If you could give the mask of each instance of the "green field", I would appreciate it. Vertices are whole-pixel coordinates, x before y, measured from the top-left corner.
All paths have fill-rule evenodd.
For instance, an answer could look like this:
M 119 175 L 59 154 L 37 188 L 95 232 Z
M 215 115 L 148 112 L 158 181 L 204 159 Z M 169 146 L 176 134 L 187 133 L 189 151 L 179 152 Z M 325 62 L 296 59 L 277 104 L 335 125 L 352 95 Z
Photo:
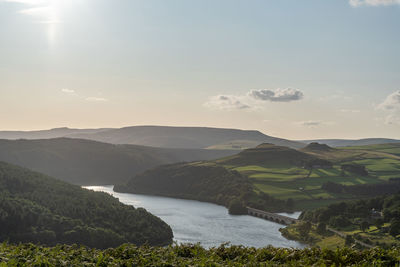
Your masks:
M 346 147 L 338 149 L 333 149 L 321 151 L 314 151 L 300 150 L 306 154 L 327 160 L 333 163 L 332 168 L 313 168 L 311 171 L 295 164 L 291 164 L 286 161 L 283 154 L 281 163 L 278 158 L 260 165 L 259 157 L 257 158 L 258 164 L 252 164 L 248 157 L 243 157 L 242 161 L 238 160 L 239 156 L 235 156 L 235 161 L 228 159 L 227 163 L 224 159 L 217 161 L 217 164 L 221 164 L 228 169 L 235 170 L 248 177 L 252 182 L 256 191 L 263 192 L 280 199 L 286 199 L 291 198 L 295 200 L 296 208 L 301 209 L 308 209 L 319 207 L 335 201 L 340 201 L 354 198 L 354 196 L 343 194 L 335 194 L 329 193 L 321 189 L 321 186 L 328 181 L 348 186 L 352 185 L 382 183 L 392 178 L 400 178 L 400 144 L 386 144 L 382 145 L 376 145 L 353 147 Z M 341 165 L 354 163 L 367 167 L 369 174 L 368 176 L 362 176 L 346 171 L 341 171 Z

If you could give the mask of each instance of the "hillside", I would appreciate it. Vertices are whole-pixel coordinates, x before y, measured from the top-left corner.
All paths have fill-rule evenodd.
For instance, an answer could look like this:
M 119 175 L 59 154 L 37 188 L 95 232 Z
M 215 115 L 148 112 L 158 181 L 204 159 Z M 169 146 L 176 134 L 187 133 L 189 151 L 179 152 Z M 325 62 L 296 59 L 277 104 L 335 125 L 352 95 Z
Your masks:
M 321 144 L 317 142 L 314 142 L 309 144 L 301 150 L 308 152 L 322 152 L 326 151 L 328 152 L 334 150 L 331 147 L 325 144 Z
M 265 165 L 277 167 L 278 166 L 297 166 L 302 167 L 306 162 L 311 161 L 317 159 L 310 155 L 297 150 L 286 147 L 270 144 L 264 143 L 253 148 L 247 149 L 235 155 L 226 158 L 220 159 L 215 162 L 225 165 L 235 165 L 239 166 L 252 165 Z
M 220 193 L 225 198 L 229 198 L 250 192 L 250 185 L 247 179 L 236 172 L 229 171 L 224 168 L 211 164 L 204 164 L 200 163 L 181 163 L 161 166 L 138 175 L 131 179 L 126 186 L 119 185 L 114 187 L 114 191 L 125 192 L 131 192 L 144 194 L 169 196 L 183 198 L 194 198 L 205 201 L 216 202 Z M 229 200 L 221 199 L 221 202 L 229 202 Z
M 298 142 L 300 142 L 308 144 L 313 143 L 319 143 L 334 147 L 356 146 L 362 146 L 378 144 L 400 143 L 400 140 L 384 138 L 366 138 L 364 139 L 356 139 L 352 140 L 348 139 L 328 139 L 306 140 L 302 140 Z
M 288 209 L 293 203 L 292 210 L 304 210 L 327 205 L 334 202 L 374 196 L 392 192 L 397 188 L 387 182 L 400 178 L 400 144 L 380 145 L 358 147 L 334 148 L 319 144 L 313 144 L 301 150 L 296 150 L 270 144 L 263 144 L 254 148 L 245 150 L 235 155 L 208 162 L 191 163 L 191 165 L 200 165 L 208 169 L 201 178 L 207 184 L 209 180 L 217 179 L 212 170 L 217 168 L 223 168 L 230 172 L 239 173 L 248 179 L 247 183 L 251 185 L 253 204 L 262 199 L 273 199 L 281 209 Z M 143 185 L 154 194 L 159 194 L 163 191 L 170 190 L 170 195 L 179 196 L 179 192 L 171 190 L 177 184 L 172 184 L 168 187 L 160 189 L 157 185 L 163 178 L 160 171 L 158 175 L 153 175 L 153 182 Z M 191 176 L 195 177 L 195 173 L 186 172 L 185 167 L 176 165 L 170 172 L 168 176 L 181 177 L 180 181 L 187 179 Z M 131 182 L 139 178 L 143 180 L 151 171 L 133 178 Z M 267 202 L 259 206 L 271 210 Z M 247 199 L 239 198 L 243 202 L 250 205 Z M 286 202 L 286 206 L 281 204 Z
M 71 244 L 76 243 L 99 248 L 105 248 L 120 245 L 129 242 L 140 245 L 147 242 L 153 245 L 164 245 L 172 242 L 172 231 L 169 226 L 157 217 L 140 208 L 136 209 L 121 203 L 115 198 L 104 193 L 90 191 L 49 177 L 33 171 L 5 163 L 0 162 L 0 243 L 7 240 L 12 243 L 25 242 L 41 243 L 48 245 L 54 245 L 58 243 Z
M 74 184 L 85 185 L 116 184 L 124 182 L 134 175 L 159 165 L 176 162 L 202 160 L 213 159 L 223 156 L 232 155 L 236 151 L 221 150 L 177 149 L 168 149 L 149 147 L 130 145 L 115 145 L 86 140 L 63 138 L 56 139 L 30 140 L 0 140 L 0 160 L 29 168 Z
M 125 185 L 119 185 L 114 188 L 115 191 L 158 195 L 183 198 L 193 199 L 212 202 L 230 207 L 234 201 L 238 201 L 244 206 L 249 206 L 274 211 L 290 211 L 292 207 L 285 201 L 276 199 L 257 189 L 252 181 L 243 169 L 233 169 L 232 166 L 265 165 L 277 167 L 297 166 L 297 168 L 301 168 L 308 162 L 316 160 L 315 157 L 299 151 L 285 147 L 277 146 L 269 144 L 263 144 L 251 149 L 245 150 L 236 155 L 209 162 L 198 162 L 161 166 L 138 175 L 134 177 Z
M 210 202 L 226 206 L 232 214 L 247 214 L 247 210 L 242 207 L 249 206 L 276 211 L 283 211 L 290 210 L 284 201 L 280 201 L 273 198 L 255 193 L 249 179 L 236 171 L 232 171 L 213 163 L 193 162 L 168 165 L 164 165 L 135 176 L 126 184 L 114 186 L 114 191 L 121 192 L 157 195 Z

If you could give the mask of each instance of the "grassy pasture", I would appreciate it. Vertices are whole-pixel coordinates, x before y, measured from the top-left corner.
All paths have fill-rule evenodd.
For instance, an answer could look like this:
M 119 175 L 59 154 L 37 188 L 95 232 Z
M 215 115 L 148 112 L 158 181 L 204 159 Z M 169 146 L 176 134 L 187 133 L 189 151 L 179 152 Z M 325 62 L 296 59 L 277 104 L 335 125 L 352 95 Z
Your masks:
M 235 170 L 250 178 L 254 185 L 256 191 L 261 191 L 277 198 L 282 199 L 293 198 L 297 209 L 305 209 L 319 207 L 335 201 L 340 201 L 354 198 L 354 196 L 343 194 L 335 194 L 329 193 L 321 189 L 321 186 L 328 181 L 347 185 L 370 184 L 383 182 L 393 178 L 400 178 L 400 144 L 385 144 L 383 145 L 375 145 L 355 147 L 347 147 L 325 151 L 302 151 L 314 156 L 328 160 L 334 163 L 333 168 L 322 169 L 313 169 L 310 174 L 310 171 L 301 167 L 288 164 L 282 164 L 242 165 L 238 166 L 232 165 L 223 165 L 227 168 Z M 361 176 L 341 170 L 341 164 L 359 164 L 365 166 L 371 175 L 366 176 Z

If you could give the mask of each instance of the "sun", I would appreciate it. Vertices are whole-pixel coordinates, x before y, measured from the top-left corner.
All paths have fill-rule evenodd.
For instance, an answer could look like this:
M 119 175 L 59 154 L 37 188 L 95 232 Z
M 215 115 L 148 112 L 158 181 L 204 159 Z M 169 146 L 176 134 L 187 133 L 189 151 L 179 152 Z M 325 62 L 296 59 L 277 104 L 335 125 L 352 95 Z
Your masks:
M 32 17 L 34 23 L 37 23 L 46 25 L 47 31 L 47 35 L 48 41 L 51 46 L 55 43 L 57 34 L 59 27 L 63 20 L 62 14 L 68 9 L 71 3 L 71 0 L 40 0 L 36 1 L 28 0 L 19 0 L 18 2 L 25 5 L 25 8 L 19 11 L 19 13 Z

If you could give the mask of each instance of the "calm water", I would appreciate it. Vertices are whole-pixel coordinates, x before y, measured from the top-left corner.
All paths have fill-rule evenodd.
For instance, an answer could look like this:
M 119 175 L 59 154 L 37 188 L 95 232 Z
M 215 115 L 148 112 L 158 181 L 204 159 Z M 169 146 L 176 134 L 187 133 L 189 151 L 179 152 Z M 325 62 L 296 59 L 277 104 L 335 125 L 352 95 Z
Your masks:
M 171 226 L 174 234 L 174 240 L 179 243 L 199 243 L 206 247 L 218 246 L 223 243 L 228 242 L 232 244 L 257 247 L 262 247 L 270 245 L 278 247 L 288 247 L 301 248 L 305 246 L 297 242 L 288 240 L 281 236 L 279 229 L 282 225 L 246 215 L 240 216 L 235 216 L 229 215 L 225 207 L 213 204 L 189 200 L 144 195 L 121 193 L 117 193 L 112 190 L 113 186 L 90 186 L 85 188 L 97 191 L 102 191 L 110 194 L 116 197 L 123 203 L 137 207 L 142 207 L 159 217 Z M 289 215 L 296 217 L 299 213 Z

